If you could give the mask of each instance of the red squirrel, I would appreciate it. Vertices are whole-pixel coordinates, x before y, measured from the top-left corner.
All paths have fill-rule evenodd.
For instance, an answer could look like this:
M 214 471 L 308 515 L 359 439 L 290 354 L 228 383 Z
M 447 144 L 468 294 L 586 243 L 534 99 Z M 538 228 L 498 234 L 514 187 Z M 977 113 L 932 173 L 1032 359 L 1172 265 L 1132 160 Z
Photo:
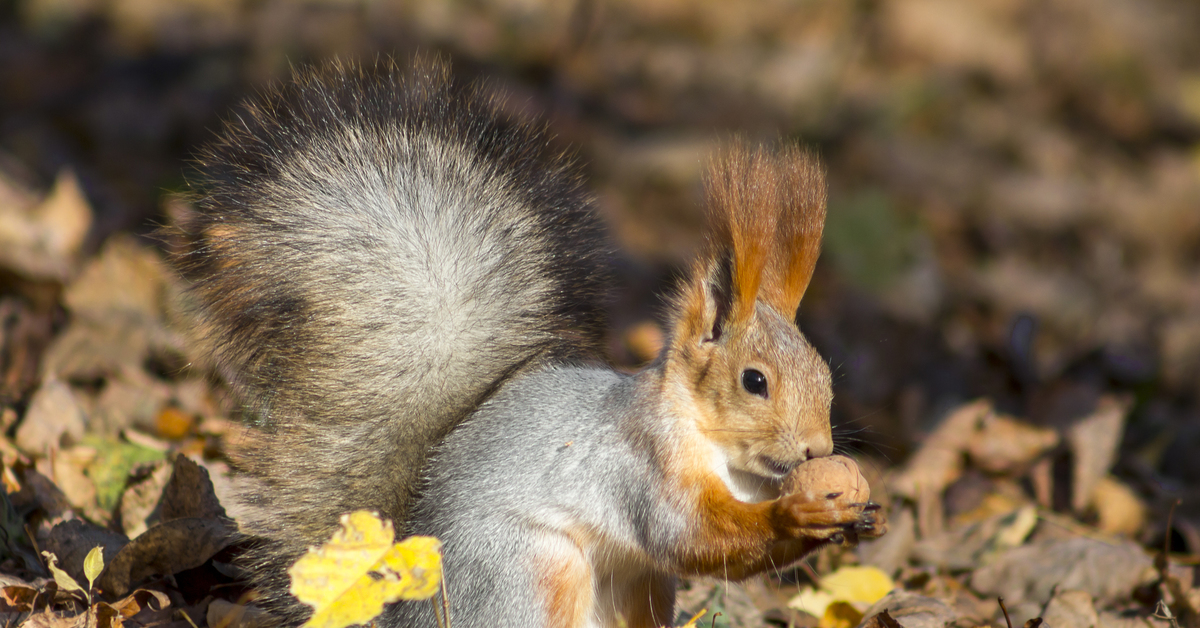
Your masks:
M 453 627 L 669 626 L 678 577 L 700 575 L 739 579 L 787 564 L 842 536 L 882 533 L 879 507 L 837 495 L 780 494 L 781 481 L 802 462 L 832 454 L 830 370 L 796 326 L 796 314 L 819 255 L 826 196 L 822 167 L 812 154 L 794 146 L 755 147 L 736 142 L 712 161 L 706 180 L 707 241 L 672 303 L 668 343 L 654 362 L 633 376 L 616 372 L 601 359 L 609 245 L 589 196 L 565 156 L 550 148 L 544 130 L 505 113 L 483 89 L 455 86 L 444 63 L 331 64 L 308 70 L 249 104 L 201 155 L 197 213 L 181 227 L 191 243 L 178 262 L 192 282 L 214 351 L 259 427 L 241 447 L 238 466 L 248 475 L 246 532 L 261 540 L 249 568 L 286 623 L 298 623 L 306 611 L 286 594 L 285 568 L 309 547 L 326 541 L 343 513 L 364 509 L 380 512 L 404 532 L 441 538 Z M 397 603 L 377 620 L 386 627 L 435 625 L 430 604 Z

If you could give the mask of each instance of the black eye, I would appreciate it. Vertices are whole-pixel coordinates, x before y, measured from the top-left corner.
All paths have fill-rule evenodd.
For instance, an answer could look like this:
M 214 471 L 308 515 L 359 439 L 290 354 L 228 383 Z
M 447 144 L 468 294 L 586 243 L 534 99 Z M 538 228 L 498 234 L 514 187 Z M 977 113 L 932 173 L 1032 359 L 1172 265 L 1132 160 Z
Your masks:
M 752 369 L 747 369 L 743 371 L 741 379 L 742 385 L 747 392 L 766 398 L 768 395 L 768 384 L 766 376 L 758 370 Z

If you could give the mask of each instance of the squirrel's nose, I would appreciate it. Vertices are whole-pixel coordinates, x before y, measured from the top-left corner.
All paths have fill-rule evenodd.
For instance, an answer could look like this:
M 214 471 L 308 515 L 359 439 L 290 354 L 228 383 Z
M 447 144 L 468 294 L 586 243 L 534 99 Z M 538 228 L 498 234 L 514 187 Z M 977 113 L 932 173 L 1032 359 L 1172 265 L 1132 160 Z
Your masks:
M 833 452 L 833 444 L 831 434 L 827 432 L 806 439 L 805 456 L 805 460 L 809 459 L 830 456 Z

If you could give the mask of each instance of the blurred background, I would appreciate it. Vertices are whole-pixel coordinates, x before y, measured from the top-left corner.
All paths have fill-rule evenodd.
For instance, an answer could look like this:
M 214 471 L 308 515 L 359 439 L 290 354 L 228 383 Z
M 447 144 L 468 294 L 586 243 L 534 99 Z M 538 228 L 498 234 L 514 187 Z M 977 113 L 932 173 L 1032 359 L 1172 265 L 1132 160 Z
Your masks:
M 952 407 L 981 396 L 1032 425 L 1060 430 L 1094 411 L 1103 397 L 1128 407 L 1112 472 L 1152 510 L 1140 540 L 1162 539 L 1164 505 L 1184 496 L 1173 548 L 1200 553 L 1200 220 L 1200 5 L 1188 0 L 504 0 L 5 0 L 0 3 L 0 163 L 7 203 L 16 208 L 76 180 L 94 218 L 76 239 L 84 259 L 117 234 L 132 234 L 146 244 L 187 185 L 188 159 L 247 95 L 287 76 L 293 66 L 326 59 L 440 54 L 465 81 L 485 79 L 524 114 L 547 118 L 560 143 L 575 149 L 622 250 L 612 346 L 615 360 L 633 366 L 654 348 L 661 298 L 699 242 L 704 158 L 721 139 L 737 134 L 768 141 L 780 136 L 812 145 L 829 168 L 830 201 L 823 257 L 801 311 L 800 324 L 835 373 L 834 421 L 845 442 L 884 468 L 903 463 Z M 39 382 L 39 356 L 70 319 L 58 296 L 74 270 L 41 273 L 11 261 L 3 272 L 3 403 L 22 413 Z

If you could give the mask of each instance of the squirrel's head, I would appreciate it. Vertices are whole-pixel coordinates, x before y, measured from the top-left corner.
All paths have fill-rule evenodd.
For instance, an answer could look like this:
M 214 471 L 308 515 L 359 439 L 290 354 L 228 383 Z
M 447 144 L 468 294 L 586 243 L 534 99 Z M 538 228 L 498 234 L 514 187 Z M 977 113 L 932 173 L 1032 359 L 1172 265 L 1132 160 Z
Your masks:
M 794 146 L 769 151 L 736 144 L 711 163 L 706 182 L 709 228 L 708 245 L 676 299 L 671 339 L 663 366 L 669 396 L 685 403 L 699 430 L 730 474 L 725 481 L 750 486 L 744 493 L 754 494 L 759 486 L 776 484 L 800 462 L 832 453 L 829 413 L 832 397 L 830 369 L 798 330 L 795 320 L 798 306 L 811 278 L 819 252 L 825 213 L 825 182 L 817 158 Z

